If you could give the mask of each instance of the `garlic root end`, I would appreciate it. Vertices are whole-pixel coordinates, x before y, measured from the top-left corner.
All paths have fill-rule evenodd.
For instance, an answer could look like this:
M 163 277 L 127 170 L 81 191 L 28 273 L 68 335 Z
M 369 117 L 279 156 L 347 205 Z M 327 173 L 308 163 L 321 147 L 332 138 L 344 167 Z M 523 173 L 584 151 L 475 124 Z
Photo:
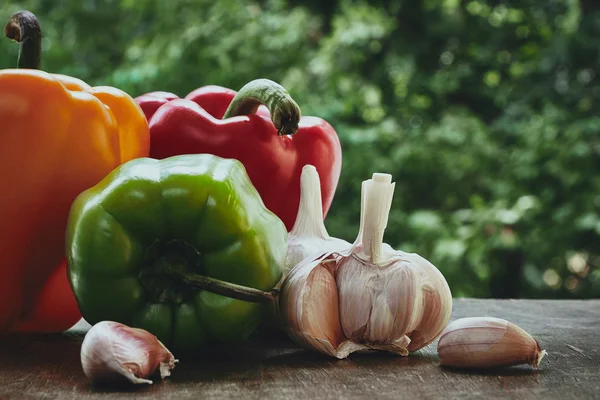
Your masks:
M 403 337 L 393 342 L 388 344 L 376 345 L 368 345 L 371 349 L 385 351 L 397 354 L 401 356 L 408 356 L 409 352 L 408 348 L 411 340 L 408 336 L 404 335 Z
M 344 341 L 337 349 L 335 355 L 336 358 L 341 359 L 347 358 L 351 354 L 358 351 L 366 350 L 369 348 L 364 345 L 355 343 L 351 341 Z
M 161 362 L 159 366 L 159 368 L 161 379 L 163 379 L 171 375 L 171 371 L 175 368 L 175 364 L 180 361 L 177 359 L 173 359 L 175 360 L 170 360 L 167 362 Z
M 127 373 L 126 373 L 125 377 L 134 384 L 153 384 L 153 381 L 148 379 L 139 378 L 135 376 L 133 372 L 130 370 L 129 369 Z

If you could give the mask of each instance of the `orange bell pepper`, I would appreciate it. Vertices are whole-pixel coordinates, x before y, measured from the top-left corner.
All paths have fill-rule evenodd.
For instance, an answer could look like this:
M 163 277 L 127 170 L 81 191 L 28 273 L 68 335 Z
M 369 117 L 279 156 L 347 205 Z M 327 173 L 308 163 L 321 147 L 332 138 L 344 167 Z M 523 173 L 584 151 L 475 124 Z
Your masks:
M 149 155 L 149 130 L 143 111 L 128 94 L 111 87 L 91 87 L 77 78 L 40 71 L 41 45 L 41 31 L 35 16 L 27 11 L 20 11 L 11 17 L 5 29 L 6 36 L 20 43 L 19 68 L 0 70 L 0 319 L 0 332 L 14 331 L 61 332 L 73 326 L 81 317 L 78 307 L 67 280 L 65 254 L 66 227 L 71 204 L 79 193 L 93 186 L 119 165 L 132 159 Z

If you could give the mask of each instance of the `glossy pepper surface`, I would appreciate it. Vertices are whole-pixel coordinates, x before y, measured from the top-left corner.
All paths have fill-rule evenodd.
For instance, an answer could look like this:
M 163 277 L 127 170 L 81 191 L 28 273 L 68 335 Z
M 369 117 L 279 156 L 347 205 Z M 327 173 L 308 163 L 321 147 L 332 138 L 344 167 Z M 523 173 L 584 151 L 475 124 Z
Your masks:
M 274 299 L 269 294 L 281 278 L 281 267 L 287 248 L 287 232 L 281 220 L 266 208 L 239 161 L 206 154 L 176 156 L 161 160 L 146 158 L 133 160 L 119 167 L 98 184 L 81 194 L 73 204 L 68 224 L 68 275 L 83 316 L 90 323 L 111 320 L 147 330 L 155 335 L 168 347 L 178 351 L 200 349 L 212 343 L 237 342 L 246 338 L 253 332 L 263 317 L 264 308 L 261 302 Z
M 252 182 L 260 194 L 267 208 L 280 217 L 289 231 L 293 226 L 298 210 L 300 194 L 300 177 L 303 166 L 309 164 L 314 165 L 321 178 L 323 214 L 325 218 L 331 205 L 340 176 L 342 160 L 339 138 L 331 125 L 321 118 L 301 116 L 300 108 L 283 87 L 268 79 L 257 79 L 247 84 L 237 93 L 233 90 L 214 85 L 198 88 L 183 99 L 169 92 L 152 92 L 136 98 L 149 121 L 151 137 L 151 156 L 159 159 L 181 154 L 208 153 L 227 158 L 237 159 L 243 163 Z
M 96 184 L 107 174 L 123 162 L 149 154 L 149 133 L 147 123 L 141 109 L 129 95 L 117 89 L 109 87 L 91 87 L 77 78 L 40 71 L 41 31 L 35 16 L 28 11 L 15 13 L 10 19 L 5 30 L 7 36 L 21 43 L 18 68 L 0 71 L 0 209 L 0 253 L 2 257 L 0 287 L 0 332 L 13 331 L 58 332 L 72 327 L 81 317 L 67 279 L 65 257 L 65 234 L 69 210 L 72 202 L 80 192 Z

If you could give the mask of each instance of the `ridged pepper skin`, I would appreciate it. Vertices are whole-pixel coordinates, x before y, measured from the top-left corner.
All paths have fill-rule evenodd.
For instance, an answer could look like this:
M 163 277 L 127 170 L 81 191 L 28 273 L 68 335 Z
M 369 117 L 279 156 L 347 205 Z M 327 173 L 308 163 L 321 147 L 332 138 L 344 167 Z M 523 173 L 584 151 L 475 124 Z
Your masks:
M 322 198 L 323 216 L 326 217 L 333 200 L 341 172 L 342 156 L 340 141 L 333 127 L 326 120 L 311 116 L 294 115 L 283 112 L 280 120 L 281 105 L 291 101 L 289 94 L 280 85 L 265 79 L 256 79 L 238 91 L 214 85 L 198 88 L 182 99 L 170 92 L 151 92 L 135 98 L 148 119 L 151 133 L 151 157 L 159 159 L 181 154 L 208 153 L 227 158 L 235 158 L 243 163 L 252 182 L 262 197 L 267 208 L 275 213 L 285 224 L 288 231 L 292 229 L 298 212 L 300 193 L 300 176 L 303 167 L 308 164 L 315 166 L 320 177 Z M 285 132 L 278 130 L 277 123 L 281 120 L 296 117 L 296 125 L 293 130 Z
M 68 276 L 83 317 L 91 324 L 104 320 L 111 320 L 147 330 L 155 335 L 170 349 L 180 351 L 203 349 L 215 343 L 236 343 L 249 337 L 263 318 L 264 306 L 257 302 L 243 301 L 196 287 L 186 280 L 199 275 L 263 291 L 274 289 L 281 277 L 281 268 L 287 249 L 287 232 L 282 221 L 265 207 L 260 196 L 251 183 L 242 164 L 236 160 L 202 154 L 177 156 L 164 159 L 139 158 L 120 166 L 95 186 L 83 192 L 74 202 L 70 214 L 67 234 Z

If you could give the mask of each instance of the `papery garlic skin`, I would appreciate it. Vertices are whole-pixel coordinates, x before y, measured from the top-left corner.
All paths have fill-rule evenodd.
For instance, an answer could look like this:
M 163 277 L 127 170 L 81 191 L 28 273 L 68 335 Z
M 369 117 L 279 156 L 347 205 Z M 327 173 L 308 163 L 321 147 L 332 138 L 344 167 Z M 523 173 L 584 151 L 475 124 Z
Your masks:
M 405 355 L 426 346 L 438 337 L 450 319 L 452 304 L 451 292 L 444 277 L 430 262 L 416 254 L 399 251 L 382 242 L 390 208 L 394 186 L 388 174 L 374 174 L 373 179 L 363 182 L 362 189 L 361 228 L 355 243 L 342 250 L 332 249 L 318 257 L 308 257 L 293 268 L 283 283 L 280 296 L 280 308 L 287 324 L 286 331 L 299 344 L 338 358 L 344 358 L 354 351 L 365 349 L 383 350 Z
M 121 380 L 125 378 L 135 384 L 153 384 L 152 380 L 148 379 L 158 367 L 161 379 L 169 376 L 177 361 L 172 353 L 152 334 L 142 329 L 129 327 L 123 324 L 112 321 L 103 321 L 94 325 L 87 333 L 82 344 L 80 357 L 83 370 L 86 376 L 93 381 L 106 381 Z
M 461 368 L 482 368 L 503 367 L 526 364 L 538 368 L 541 360 L 548 353 L 540 348 L 539 344 L 532 336 L 516 325 L 503 319 L 491 317 L 469 317 L 456 320 L 449 324 L 442 334 L 438 343 L 438 353 L 442 365 Z

